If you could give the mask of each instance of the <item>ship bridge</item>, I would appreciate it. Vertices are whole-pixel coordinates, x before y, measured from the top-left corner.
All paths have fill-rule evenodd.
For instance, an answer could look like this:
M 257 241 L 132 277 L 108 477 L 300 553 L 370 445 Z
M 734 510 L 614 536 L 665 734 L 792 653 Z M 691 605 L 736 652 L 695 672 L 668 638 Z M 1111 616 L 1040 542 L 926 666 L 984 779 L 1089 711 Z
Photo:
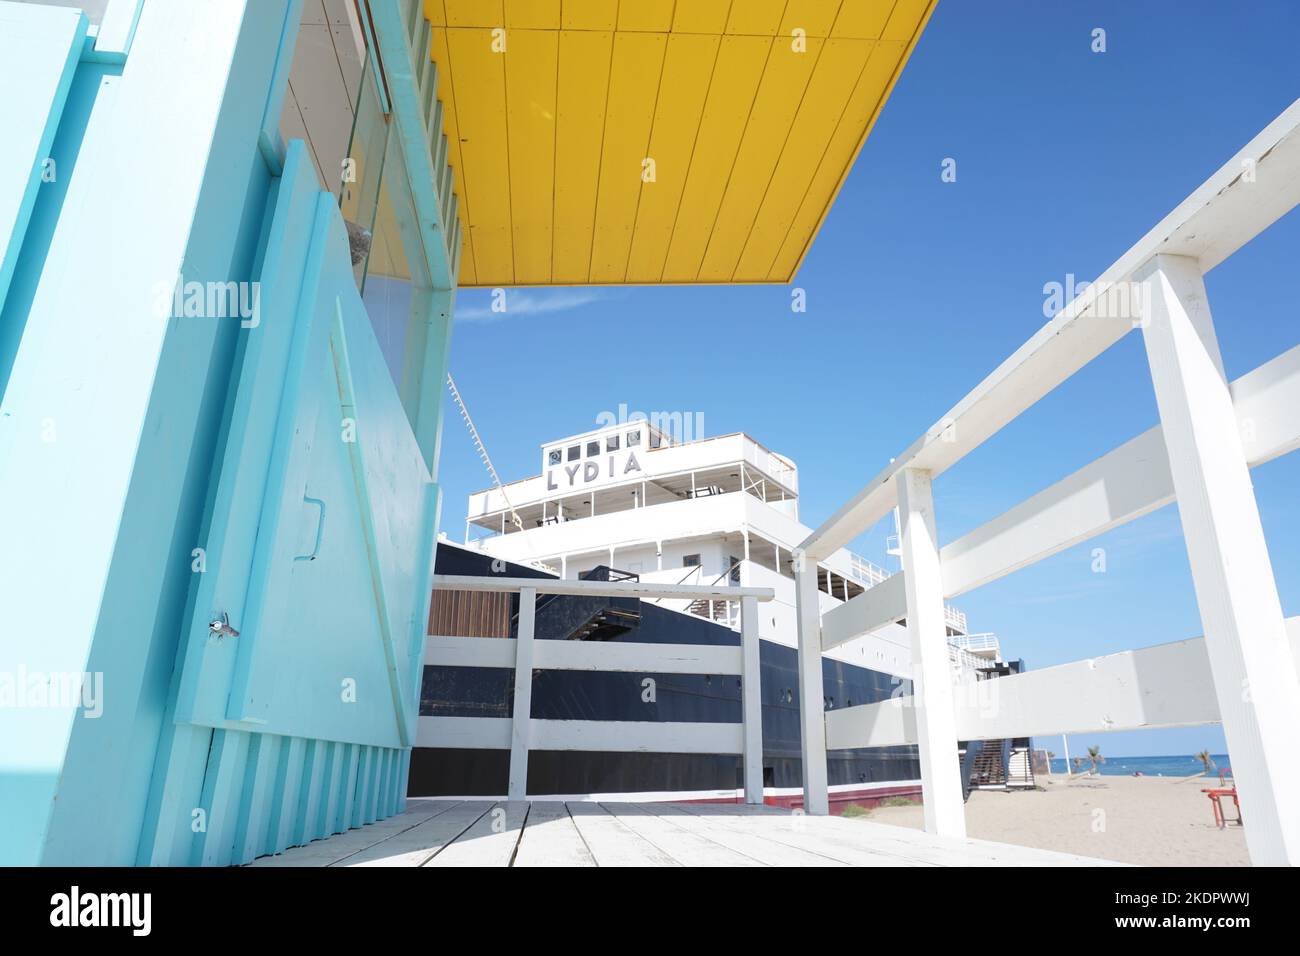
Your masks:
M 673 431 L 651 421 L 632 421 L 579 434 L 542 445 L 542 474 L 470 495 L 465 540 L 477 534 L 512 534 L 669 503 L 709 498 L 743 492 L 797 521 L 798 475 L 795 463 L 742 433 L 685 441 L 674 438 Z

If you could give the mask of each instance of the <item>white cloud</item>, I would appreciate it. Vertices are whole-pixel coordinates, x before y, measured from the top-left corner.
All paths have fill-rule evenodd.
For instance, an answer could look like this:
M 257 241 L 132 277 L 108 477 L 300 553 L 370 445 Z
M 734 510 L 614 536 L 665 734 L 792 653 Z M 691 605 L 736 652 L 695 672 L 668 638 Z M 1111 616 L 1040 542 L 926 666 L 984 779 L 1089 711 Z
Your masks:
M 592 290 L 562 290 L 546 291 L 505 289 L 504 294 L 505 311 L 492 311 L 492 293 L 486 293 L 482 301 L 457 309 L 454 316 L 457 321 L 476 322 L 492 322 L 524 315 L 538 315 L 578 309 L 598 301 L 603 297 L 599 292 Z

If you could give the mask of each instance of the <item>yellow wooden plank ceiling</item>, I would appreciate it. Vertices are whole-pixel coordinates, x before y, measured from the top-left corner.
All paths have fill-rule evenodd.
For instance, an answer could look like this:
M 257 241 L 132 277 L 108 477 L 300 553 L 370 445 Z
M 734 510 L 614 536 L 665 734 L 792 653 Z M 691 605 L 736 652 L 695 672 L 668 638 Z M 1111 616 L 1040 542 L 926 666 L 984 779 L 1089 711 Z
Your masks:
M 461 287 L 786 282 L 793 278 L 937 0 L 424 0 L 432 31 L 430 57 L 436 62 L 462 223 Z

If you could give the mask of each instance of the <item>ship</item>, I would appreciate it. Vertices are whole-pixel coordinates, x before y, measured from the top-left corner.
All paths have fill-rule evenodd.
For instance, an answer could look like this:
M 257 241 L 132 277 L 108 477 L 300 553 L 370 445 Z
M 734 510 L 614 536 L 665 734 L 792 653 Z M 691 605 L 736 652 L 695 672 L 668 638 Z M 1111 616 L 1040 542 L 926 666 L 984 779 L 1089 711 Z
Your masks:
M 811 531 L 799 521 L 799 472 L 795 463 L 743 432 L 704 438 L 692 416 L 666 415 L 622 420 L 540 445 L 539 474 L 470 494 L 463 541 L 438 540 L 434 567 L 439 576 L 535 577 L 771 588 L 775 594 L 760 615 L 764 800 L 795 807 L 802 801 L 794 567 L 797 546 Z M 539 670 L 533 674 L 533 719 L 725 723 L 741 721 L 740 681 L 736 677 Z M 735 755 L 534 751 L 528 765 L 528 794 L 568 799 L 739 800 L 741 766 Z M 634 641 L 640 643 L 739 644 L 740 600 L 651 600 L 550 595 L 537 603 L 536 640 Z M 823 655 L 824 707 L 849 707 L 911 694 L 911 654 L 905 623 L 892 623 Z M 827 774 L 835 809 L 920 796 L 920 769 L 915 746 L 830 751 Z M 509 751 L 417 746 L 411 755 L 410 796 L 485 797 L 506 793 Z M 420 697 L 421 717 L 510 717 L 515 674 L 508 669 L 425 665 Z M 517 633 L 518 595 L 457 590 L 453 585 L 433 591 L 428 633 L 441 636 L 512 637 Z M 1033 786 L 1028 739 L 959 746 L 967 788 Z M 945 606 L 949 661 L 973 680 L 1020 672 L 1024 662 L 1003 660 L 997 634 L 970 631 L 963 611 Z M 823 613 L 883 582 L 892 572 L 846 548 L 818 565 L 818 583 Z

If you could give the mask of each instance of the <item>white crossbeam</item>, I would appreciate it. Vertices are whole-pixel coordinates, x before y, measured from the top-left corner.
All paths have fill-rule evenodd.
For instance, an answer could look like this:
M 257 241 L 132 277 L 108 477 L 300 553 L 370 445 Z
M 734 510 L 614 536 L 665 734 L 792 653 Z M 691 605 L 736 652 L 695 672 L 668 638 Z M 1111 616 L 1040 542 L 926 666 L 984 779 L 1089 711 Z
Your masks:
M 662 584 L 634 581 L 611 582 L 546 578 L 519 578 L 443 575 L 435 575 L 433 581 L 434 589 L 467 591 L 512 592 L 530 587 L 540 594 L 653 598 L 734 600 L 744 597 L 753 597 L 762 602 L 774 600 L 775 594 L 773 588 Z
M 822 650 L 827 651 L 890 623 L 895 623 L 906 617 L 905 571 L 889 577 L 844 603 L 830 609 L 823 614 L 821 633 Z
M 563 670 L 679 674 L 708 674 L 738 676 L 742 673 L 742 648 L 737 646 L 692 645 L 594 641 L 541 640 L 534 642 L 532 667 L 536 670 Z M 516 641 L 512 639 L 445 636 L 426 637 L 424 664 L 431 666 L 510 668 L 514 666 Z
M 959 685 L 955 699 L 956 731 L 958 740 L 1002 739 L 1162 728 L 1220 723 L 1220 714 L 1204 638 L 1196 638 L 1083 660 L 985 681 Z M 916 710 L 910 697 L 899 697 L 876 703 L 833 710 L 826 714 L 827 748 L 832 750 L 917 744 Z M 1286 621 L 1293 657 L 1300 662 L 1300 616 Z
M 739 755 L 743 752 L 744 725 L 725 723 L 561 720 L 530 720 L 529 735 L 532 750 L 571 751 L 669 753 Z M 487 749 L 510 750 L 513 721 L 507 718 L 420 716 L 417 728 L 416 746 L 422 748 Z
M 926 470 L 937 477 L 1130 331 L 1134 317 L 1120 304 L 1137 271 L 1156 254 L 1175 254 L 1198 259 L 1203 272 L 1208 272 L 1300 202 L 1300 104 L 1297 100 L 1135 244 L 1086 289 L 810 535 L 800 546 L 811 561 L 823 560 L 884 517 L 896 504 L 893 478 L 906 467 Z
M 1099 458 L 941 549 L 946 596 L 951 598 L 988 583 L 1173 502 L 1174 488 L 1161 428 L 1156 426 Z M 1237 379 L 1231 386 L 1234 409 L 1248 463 L 1252 468 L 1300 448 L 1300 417 L 1294 411 L 1300 407 L 1300 349 L 1298 345 Z M 843 610 L 827 613 L 824 629 L 831 631 L 831 614 Z

